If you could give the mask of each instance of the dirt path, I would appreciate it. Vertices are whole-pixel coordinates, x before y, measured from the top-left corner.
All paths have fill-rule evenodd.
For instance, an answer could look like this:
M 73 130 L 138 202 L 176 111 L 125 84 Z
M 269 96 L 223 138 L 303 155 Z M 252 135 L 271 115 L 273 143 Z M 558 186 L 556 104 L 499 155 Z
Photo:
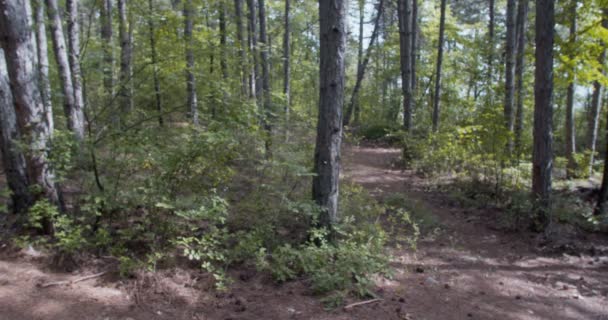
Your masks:
M 101 271 L 104 265 L 99 269 L 81 270 L 76 274 L 55 273 L 45 268 L 45 259 L 22 253 L 0 252 L 0 320 L 50 319 L 77 320 L 220 319 L 403 319 L 418 320 L 475 319 L 584 319 L 595 320 L 608 319 L 608 256 L 543 256 L 534 249 L 529 234 L 509 234 L 493 229 L 484 213 L 448 207 L 441 195 L 424 191 L 424 181 L 411 173 L 394 169 L 390 166 L 399 156 L 399 150 L 362 147 L 347 147 L 344 151 L 344 177 L 365 187 L 380 200 L 391 194 L 403 194 L 420 204 L 416 207 L 440 222 L 440 231 L 420 240 L 417 252 L 405 250 L 395 252 L 395 277 L 391 280 L 381 280 L 377 293 L 385 300 L 375 303 L 356 307 L 349 311 L 342 310 L 324 311 L 318 299 L 310 294 L 302 282 L 291 282 L 284 285 L 276 285 L 265 277 L 246 270 L 235 270 L 231 276 L 236 280 L 229 293 L 219 294 L 210 289 L 207 276 L 189 270 L 173 269 L 124 281 L 110 275 L 73 284 L 41 288 L 37 284 L 53 281 L 71 279 Z

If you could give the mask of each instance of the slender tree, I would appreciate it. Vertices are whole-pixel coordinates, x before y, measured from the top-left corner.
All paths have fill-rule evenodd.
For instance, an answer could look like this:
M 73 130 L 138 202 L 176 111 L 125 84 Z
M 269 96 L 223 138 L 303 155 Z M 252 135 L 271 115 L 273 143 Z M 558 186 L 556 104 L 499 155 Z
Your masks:
M 119 37 L 121 54 L 120 55 L 119 85 L 118 94 L 119 105 L 121 110 L 121 114 L 123 117 L 132 110 L 133 106 L 132 93 L 132 83 L 131 79 L 132 75 L 132 47 L 131 38 L 129 30 L 133 30 L 128 17 L 129 15 L 127 7 L 126 0 L 117 0 L 117 8 L 119 20 Z
M 238 48 L 239 61 L 241 70 L 240 71 L 242 86 L 242 95 L 245 96 L 248 91 L 248 77 L 247 58 L 245 49 L 247 45 L 244 41 L 244 37 L 245 31 L 243 23 L 243 0 L 234 0 L 235 13 L 236 31 L 237 40 L 238 44 L 237 48 Z
M 192 46 L 192 33 L 193 29 L 192 10 L 192 0 L 186 0 L 183 7 L 184 25 L 185 56 L 186 58 L 186 73 L 187 95 L 187 106 L 194 125 L 198 126 L 199 122 L 198 115 L 198 105 L 196 89 L 196 81 L 194 73 L 194 68 L 195 64 Z
M 437 131 L 439 126 L 440 114 L 441 81 L 441 77 L 443 57 L 444 36 L 445 30 L 446 0 L 441 0 L 441 7 L 440 24 L 438 46 L 438 52 L 436 65 L 435 82 L 435 86 L 433 103 L 432 126 L 433 131 Z
M 338 221 L 338 201 L 340 162 L 340 149 L 342 133 L 342 109 L 344 101 L 344 93 L 345 58 L 347 29 L 347 0 L 319 0 L 320 38 L 320 93 L 317 132 L 314 160 L 314 169 L 315 175 L 313 179 L 312 194 L 315 201 L 322 209 L 319 221 L 320 225 L 330 228 Z
M 80 111 L 81 109 L 81 115 L 83 119 L 82 127 L 85 128 L 84 117 L 84 107 L 85 109 L 84 95 L 82 81 L 82 75 L 80 63 L 80 26 L 78 20 L 79 12 L 78 5 L 80 0 L 66 0 L 66 4 L 68 17 L 67 29 L 68 35 L 69 63 L 71 71 L 75 104 Z
M 250 82 L 250 96 L 257 104 L 260 97 L 259 90 L 261 89 L 261 85 L 258 83 L 260 74 L 259 69 L 258 44 L 257 43 L 258 39 L 257 26 L 258 26 L 256 14 L 257 6 L 257 0 L 247 0 L 248 8 L 248 33 L 249 41 L 248 39 L 250 60 L 252 71 L 251 69 L 249 84 Z
M 70 66 L 66 44 L 62 26 L 62 20 L 59 14 L 59 10 L 57 0 L 46 0 L 48 18 L 49 18 L 53 47 L 58 68 L 58 71 L 61 82 L 61 87 L 63 94 L 64 110 L 67 120 L 67 128 L 72 131 L 78 140 L 83 140 L 85 136 L 85 129 L 83 103 L 81 86 L 79 86 L 79 101 L 77 102 L 74 88 L 72 70 Z M 81 69 L 77 67 L 78 72 Z
M 103 56 L 104 85 L 106 97 L 108 102 L 112 101 L 114 93 L 114 69 L 113 46 L 112 42 L 113 34 L 112 20 L 113 10 L 112 0 L 101 0 L 102 2 L 100 17 L 101 23 L 101 32 Z
M 266 17 L 265 0 L 258 0 L 259 27 L 260 27 L 259 33 L 260 55 L 261 59 L 260 61 L 262 69 L 261 88 L 262 89 L 261 94 L 263 100 L 262 103 L 262 107 L 264 115 L 263 118 L 263 125 L 269 136 L 266 138 L 266 151 L 269 152 L 270 148 L 272 128 L 273 114 L 270 87 L 270 72 L 268 52 L 269 48 L 266 24 Z
M 157 58 L 155 28 L 154 22 L 153 18 L 154 12 L 153 0 L 148 0 L 149 13 L 148 20 L 149 37 L 151 54 L 151 60 L 153 71 L 153 81 L 154 85 L 155 99 L 156 109 L 158 113 L 158 122 L 160 126 L 164 125 L 161 91 Z
M 573 66 L 569 73 L 568 78 L 569 84 L 567 90 L 566 113 L 565 133 L 566 139 L 566 155 L 568 163 L 567 164 L 567 178 L 574 178 L 577 165 L 575 160 L 576 144 L 575 133 L 574 110 L 575 80 L 575 68 Z M 576 19 L 576 14 L 577 0 L 571 0 L 570 17 L 570 29 L 568 54 L 571 62 L 574 60 L 574 53 L 576 42 L 576 34 L 577 30 Z
M 515 137 L 515 149 L 519 157 L 522 151 L 522 140 L 524 112 L 523 104 L 524 98 L 524 87 L 525 51 L 527 23 L 528 7 L 529 0 L 519 0 L 518 3 L 517 26 L 517 43 L 516 74 L 516 88 L 517 100 L 516 104 Z
M 283 93 L 285 97 L 285 103 L 284 112 L 285 118 L 286 138 L 288 131 L 289 125 L 289 121 L 291 102 L 291 88 L 290 84 L 291 76 L 291 52 L 290 39 L 291 29 L 290 18 L 291 20 L 290 11 L 290 0 L 285 0 L 284 26 L 283 51 Z
M 514 103 L 514 96 L 515 90 L 514 83 L 515 77 L 516 43 L 516 0 L 507 0 L 506 25 L 506 38 L 505 77 L 505 97 L 503 109 L 504 113 L 504 120 L 507 132 L 509 135 L 507 148 L 510 154 L 513 150 L 513 140 L 510 134 L 514 133 L 515 108 Z
M 42 99 L 44 106 L 46 120 L 51 129 L 54 127 L 51 93 L 51 85 L 49 75 L 48 41 L 47 39 L 46 30 L 45 6 L 43 0 L 37 0 L 35 7 L 34 21 L 36 29 L 36 41 L 37 47 L 38 69 L 39 83 Z
M 418 0 L 412 0 L 412 13 L 411 24 L 412 22 L 411 31 L 412 35 L 411 38 L 412 42 L 411 47 L 411 72 L 412 94 L 413 96 L 415 91 L 416 85 L 416 66 L 418 58 L 417 56 L 418 52 Z M 412 96 L 412 102 L 414 99 Z
M 551 224 L 550 208 L 552 159 L 553 153 L 552 144 L 553 140 L 552 127 L 553 108 L 552 104 L 553 96 L 553 54 L 555 17 L 554 16 L 554 0 L 537 0 L 536 5 L 536 24 L 535 29 L 536 33 L 535 72 L 535 101 L 534 116 L 533 149 L 532 193 L 537 205 L 538 221 L 538 227 L 545 229 Z
M 411 4 L 411 0 L 398 0 L 398 7 L 399 28 L 400 48 L 400 61 L 402 81 L 403 107 L 404 128 L 407 132 L 411 132 L 412 122 L 412 69 L 411 70 L 412 63 L 412 42 L 411 38 L 412 34 Z

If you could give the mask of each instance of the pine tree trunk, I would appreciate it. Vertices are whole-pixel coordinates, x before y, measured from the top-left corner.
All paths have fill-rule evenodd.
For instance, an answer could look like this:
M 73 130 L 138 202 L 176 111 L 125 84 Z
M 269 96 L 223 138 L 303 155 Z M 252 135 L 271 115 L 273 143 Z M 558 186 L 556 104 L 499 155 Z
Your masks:
M 347 0 L 319 0 L 320 33 L 320 95 L 316 142 L 314 158 L 314 169 L 315 175 L 313 179 L 312 193 L 314 201 L 323 209 L 319 218 L 319 224 L 330 229 L 338 222 L 338 205 L 340 158 L 340 149 L 342 133 L 342 109 L 344 101 L 344 88 L 346 41 L 347 33 Z
M 566 156 L 568 161 L 567 168 L 567 178 L 571 179 L 575 177 L 576 168 L 577 166 L 575 156 L 576 149 L 574 113 L 575 78 L 575 71 L 573 67 L 568 78 L 569 82 L 567 90 L 566 115 L 565 133 L 566 135 Z M 570 50 L 574 50 L 576 39 L 576 14 L 577 0 L 573 0 L 571 4 L 570 13 L 571 14 L 569 43 L 571 46 Z M 569 55 L 572 62 L 574 58 L 574 53 L 571 51 Z
M 36 44 L 32 32 L 33 28 L 30 5 L 28 0 L 12 0 L 8 1 L 0 1 L 0 38 L 1 44 L 5 51 L 6 64 L 14 101 L 14 108 L 19 131 L 24 139 L 26 151 L 24 152 L 28 179 L 28 188 L 37 185 L 41 193 L 32 196 L 34 201 L 44 197 L 54 204 L 59 204 L 59 194 L 55 182 L 52 168 L 48 165 L 48 145 L 50 137 L 50 129 L 48 124 L 45 120 L 45 112 L 37 82 L 37 72 L 31 67 L 36 61 Z M 46 223 L 45 230 L 48 234 L 53 232 L 52 225 Z
M 51 129 L 51 135 L 54 127 L 54 123 L 52 105 L 51 85 L 49 75 L 48 41 L 47 40 L 46 29 L 45 6 L 43 0 L 37 0 L 35 8 L 34 21 L 35 19 L 37 48 L 38 68 L 39 84 L 45 112 L 45 117 L 48 124 Z
M 545 229 L 551 225 L 550 209 L 551 205 L 551 192 L 552 150 L 553 84 L 553 63 L 554 27 L 555 23 L 554 12 L 554 0 L 538 0 L 536 4 L 536 25 L 535 80 L 535 98 L 534 119 L 533 152 L 532 191 L 537 208 L 538 218 L 538 227 Z
M 65 39 L 62 27 L 62 21 L 59 15 L 59 10 L 57 0 L 46 0 L 48 17 L 49 19 L 53 46 L 60 79 L 64 102 L 64 110 L 67 121 L 67 126 L 69 130 L 73 132 L 75 137 L 80 141 L 84 140 L 85 133 L 82 93 L 81 86 L 79 86 L 80 91 L 79 100 L 80 105 L 77 104 L 74 88 L 72 72 L 71 71 Z
M 158 113 L 158 122 L 161 127 L 164 125 L 161 91 L 159 75 L 158 74 L 158 67 L 156 47 L 155 28 L 153 18 L 154 13 L 153 0 L 148 0 L 149 11 L 148 24 L 150 41 L 151 59 L 152 66 L 153 70 L 153 77 L 155 97 L 156 109 Z
M 412 47 L 411 30 L 412 26 L 410 0 L 398 0 L 398 7 L 399 28 L 400 48 L 400 58 L 402 82 L 403 106 L 404 127 L 405 131 L 409 132 L 411 131 L 412 117 L 412 103 L 411 70 L 412 60 L 411 56 L 412 52 Z
M 234 0 L 235 11 L 236 29 L 236 33 L 238 45 L 237 45 L 240 62 L 241 70 L 240 70 L 242 86 L 241 93 L 244 97 L 247 93 L 248 89 L 248 78 L 249 80 L 247 65 L 247 61 L 244 38 L 245 31 L 243 23 L 243 0 Z
M 186 60 L 186 73 L 187 95 L 187 103 L 189 114 L 192 119 L 192 123 L 197 127 L 199 125 L 198 106 L 196 87 L 196 82 L 194 72 L 194 55 L 192 49 L 192 31 L 193 27 L 192 14 L 192 0 L 186 0 L 183 7 L 184 25 L 185 56 Z
M 14 106 L 14 102 L 10 87 L 6 64 L 3 51 L 0 46 L 0 153 L 3 167 L 8 185 L 11 192 L 12 206 L 13 213 L 25 213 L 26 209 L 32 204 L 32 197 L 28 187 L 28 181 L 26 164 L 24 155 L 17 145 L 21 138 L 17 122 Z
M 522 140 L 524 112 L 524 108 L 523 104 L 524 98 L 524 90 L 523 86 L 524 80 L 525 58 L 525 50 L 526 38 L 527 22 L 528 8 L 529 0 L 519 0 L 518 3 L 517 28 L 517 40 L 516 77 L 516 90 L 517 96 L 515 132 L 515 149 L 518 156 L 522 153 Z
M 515 117 L 514 96 L 515 89 L 514 86 L 515 75 L 516 43 L 516 0 L 507 0 L 506 27 L 506 47 L 505 82 L 505 96 L 503 112 L 504 110 L 504 120 L 507 132 L 509 135 L 507 145 L 507 151 L 510 155 L 513 150 L 513 140 L 510 134 L 514 133 L 514 121 Z
M 433 103 L 432 126 L 433 131 L 435 132 L 438 130 L 440 118 L 440 109 L 441 87 L 441 74 L 443 58 L 444 35 L 445 31 L 445 22 L 446 0 L 441 0 L 441 9 L 440 24 L 438 46 L 438 51 L 436 67 L 436 71 L 435 86 Z
M 285 0 L 284 26 L 285 28 L 284 32 L 283 47 L 283 57 L 284 61 L 283 70 L 283 93 L 285 97 L 285 105 L 284 109 L 285 121 L 285 126 L 286 138 L 288 137 L 289 119 L 290 115 L 291 99 L 291 89 L 290 85 L 291 71 L 291 58 L 290 35 L 291 31 L 290 18 L 290 0 Z
M 119 85 L 118 98 L 120 109 L 121 117 L 123 121 L 122 125 L 124 126 L 124 118 L 132 109 L 132 83 L 131 79 L 132 69 L 131 64 L 132 50 L 132 46 L 130 34 L 131 24 L 128 18 L 126 0 L 118 0 L 117 5 L 119 20 L 119 37 L 121 53 L 120 58 Z

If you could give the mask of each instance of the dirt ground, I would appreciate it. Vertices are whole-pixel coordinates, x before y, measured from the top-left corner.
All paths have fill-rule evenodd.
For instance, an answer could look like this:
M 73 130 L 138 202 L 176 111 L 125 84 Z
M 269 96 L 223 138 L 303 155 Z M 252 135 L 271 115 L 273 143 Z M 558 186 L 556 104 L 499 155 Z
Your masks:
M 318 299 L 310 294 L 303 282 L 296 281 L 281 285 L 275 284 L 269 279 L 250 270 L 236 270 L 231 273 L 235 281 L 228 293 L 217 293 L 210 289 L 210 281 L 206 275 L 189 270 L 175 269 L 143 274 L 134 279 L 122 280 L 112 273 L 75 283 L 68 282 L 112 268 L 112 259 L 101 258 L 88 264 L 87 269 L 68 273 L 53 272 L 47 266 L 49 261 L 34 250 L 15 251 L 0 243 L 0 320 L 51 319 L 79 320 L 216 319 L 399 319 L 421 320 L 470 319 L 552 319 L 580 319 L 597 320 L 608 319 L 608 240 L 606 236 L 594 235 L 579 240 L 591 244 L 588 250 L 567 253 L 541 250 L 536 234 L 505 231 L 495 227 L 495 213 L 452 207 L 445 197 L 425 187 L 425 181 L 408 171 L 393 169 L 391 165 L 399 157 L 399 150 L 374 147 L 347 147 L 344 151 L 344 178 L 362 185 L 380 200 L 391 193 L 399 193 L 420 202 L 427 214 L 432 215 L 440 222 L 439 230 L 421 239 L 415 252 L 408 249 L 395 250 L 393 279 L 379 279 L 377 293 L 383 300 L 343 310 L 325 311 Z M 40 285 L 57 281 L 69 281 L 63 284 L 46 287 Z

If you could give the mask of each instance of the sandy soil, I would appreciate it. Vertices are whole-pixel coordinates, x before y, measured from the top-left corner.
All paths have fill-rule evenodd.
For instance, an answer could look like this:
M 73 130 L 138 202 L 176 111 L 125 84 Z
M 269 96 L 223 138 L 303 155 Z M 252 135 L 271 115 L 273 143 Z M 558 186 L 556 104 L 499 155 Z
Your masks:
M 390 166 L 399 156 L 399 150 L 371 147 L 347 147 L 344 153 L 344 177 L 367 188 L 380 200 L 392 193 L 401 193 L 423 204 L 422 208 L 441 222 L 440 230 L 420 240 L 416 253 L 409 250 L 395 250 L 394 279 L 379 279 L 377 292 L 384 300 L 344 310 L 324 311 L 318 299 L 311 295 L 302 281 L 278 285 L 250 270 L 236 270 L 231 273 L 235 281 L 228 293 L 217 293 L 210 289 L 210 281 L 206 275 L 192 270 L 173 269 L 139 275 L 136 279 L 120 280 L 114 273 L 84 281 L 42 288 L 40 284 L 56 281 L 76 279 L 111 268 L 112 263 L 101 260 L 90 263 L 88 268 L 71 273 L 52 272 L 47 266 L 49 260 L 31 251 L 15 252 L 0 243 L 0 320 L 51 319 L 79 320 L 216 319 L 410 319 L 442 320 L 447 319 L 582 319 L 597 320 L 608 319 L 608 251 L 605 237 L 591 236 L 585 240 L 594 243 L 594 251 L 570 255 L 563 253 L 546 253 L 538 248 L 535 234 L 506 232 L 495 228 L 494 214 L 476 210 L 467 210 L 451 206 L 441 194 L 428 191 L 423 180 L 410 172 L 394 169 Z

